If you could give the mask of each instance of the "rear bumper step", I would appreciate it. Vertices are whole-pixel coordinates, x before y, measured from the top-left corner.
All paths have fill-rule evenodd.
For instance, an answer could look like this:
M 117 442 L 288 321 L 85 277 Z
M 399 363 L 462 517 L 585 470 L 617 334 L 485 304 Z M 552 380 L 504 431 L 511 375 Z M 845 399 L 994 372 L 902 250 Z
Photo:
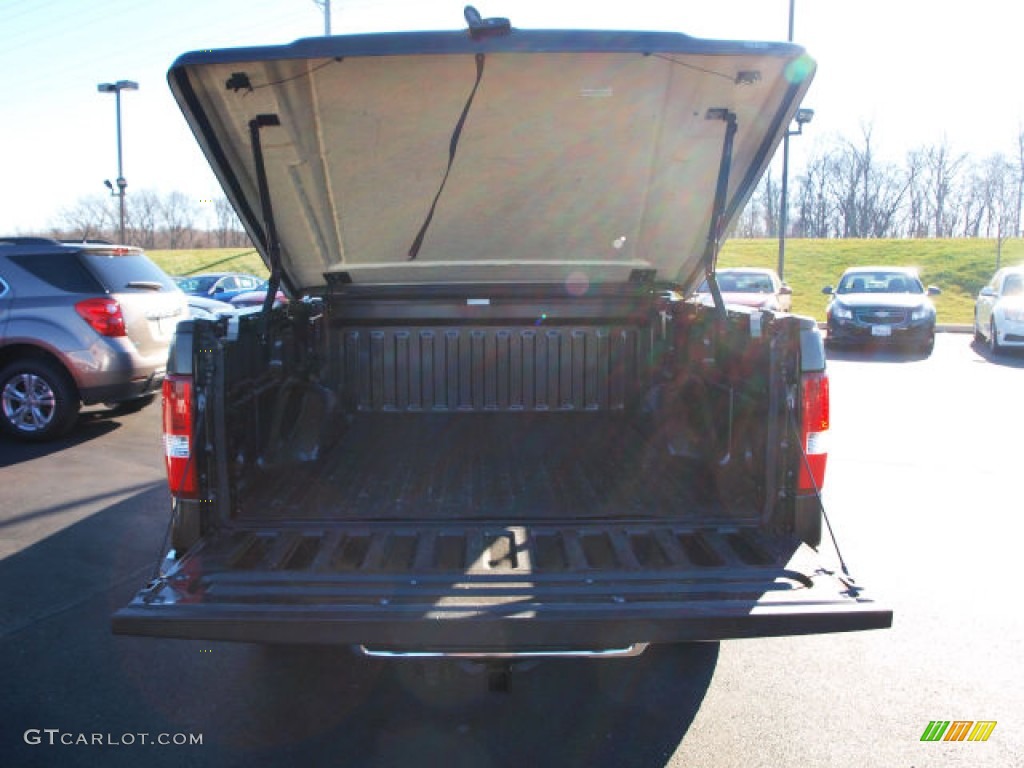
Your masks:
M 539 653 L 551 649 L 623 648 L 643 643 L 804 634 L 890 627 L 892 613 L 820 565 L 817 553 L 790 539 L 771 537 L 752 529 L 722 532 L 654 524 L 622 523 L 567 527 L 554 526 L 360 527 L 246 529 L 205 541 L 113 617 L 115 633 L 231 641 L 351 644 L 412 652 L 460 648 L 491 655 L 510 650 Z

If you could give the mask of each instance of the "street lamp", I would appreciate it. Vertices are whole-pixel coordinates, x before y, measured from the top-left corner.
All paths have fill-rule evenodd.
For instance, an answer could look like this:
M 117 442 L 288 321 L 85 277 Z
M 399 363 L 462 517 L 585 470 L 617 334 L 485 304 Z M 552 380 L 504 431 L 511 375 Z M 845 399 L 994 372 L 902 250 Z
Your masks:
M 126 80 L 120 80 L 113 83 L 102 83 L 97 86 L 98 91 L 102 93 L 114 93 L 116 102 L 117 157 L 118 165 L 118 176 L 116 180 L 117 192 L 108 180 L 104 182 L 107 187 L 111 191 L 111 195 L 119 198 L 120 212 L 120 243 L 125 244 L 125 192 L 127 184 L 123 174 L 122 153 L 121 106 L 121 90 L 138 90 L 139 86 L 137 82 Z
M 331 36 L 331 0 L 314 0 L 314 3 L 322 8 L 324 13 L 324 36 Z
M 784 136 L 783 151 L 783 160 L 781 192 L 778 261 L 777 270 L 780 280 L 784 281 L 785 253 L 785 243 L 788 213 L 788 187 L 789 136 L 802 135 L 803 127 L 813 119 L 814 110 L 802 108 L 797 110 L 794 119 L 797 125 L 797 130 L 787 130 Z

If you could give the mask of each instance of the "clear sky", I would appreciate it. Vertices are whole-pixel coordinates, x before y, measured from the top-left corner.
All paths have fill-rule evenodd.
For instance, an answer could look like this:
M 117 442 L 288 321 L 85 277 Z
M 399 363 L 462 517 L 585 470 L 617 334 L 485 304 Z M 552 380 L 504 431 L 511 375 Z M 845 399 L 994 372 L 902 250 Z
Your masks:
M 0 0 L 0 234 L 28 234 L 46 229 L 60 209 L 87 195 L 105 194 L 103 181 L 117 176 L 114 96 L 97 92 L 96 84 L 124 79 L 139 81 L 140 91 L 122 93 L 124 169 L 130 199 L 133 190 L 182 191 L 203 202 L 221 194 L 166 86 L 165 73 L 176 56 L 189 50 L 257 44 L 277 44 L 324 33 L 323 12 L 312 0 Z M 953 150 L 981 158 L 996 152 L 1016 156 L 1016 137 L 1024 122 L 1024 89 L 1014 80 L 1020 65 L 1024 11 L 1011 0 L 975 0 L 955 3 L 938 0 L 795 0 L 795 38 L 819 63 L 818 75 L 803 105 L 816 109 L 814 121 L 790 149 L 795 168 L 802 153 L 839 136 L 858 139 L 865 124 L 873 127 L 873 143 L 881 155 L 898 162 L 908 149 L 947 141 Z M 508 16 L 520 28 L 596 28 L 668 29 L 702 37 L 765 40 L 786 39 L 790 0 L 630 0 L 623 2 L 563 0 L 476 0 L 483 16 Z M 332 30 L 335 34 L 400 29 L 456 29 L 464 27 L 460 0 L 332 0 Z

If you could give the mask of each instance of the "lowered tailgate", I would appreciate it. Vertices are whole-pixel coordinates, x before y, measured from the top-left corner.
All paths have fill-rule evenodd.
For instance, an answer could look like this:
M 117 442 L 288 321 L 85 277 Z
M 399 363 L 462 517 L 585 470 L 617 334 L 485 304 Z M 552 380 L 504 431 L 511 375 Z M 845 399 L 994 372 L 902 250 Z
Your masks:
M 113 629 L 117 634 L 275 643 L 344 643 L 403 650 L 492 651 L 621 647 L 628 644 L 792 635 L 890 627 L 892 613 L 825 566 L 819 553 L 787 537 L 773 537 L 755 529 L 703 529 L 662 523 L 603 523 L 597 525 L 534 525 L 528 526 L 419 524 L 414 527 L 360 525 L 240 527 L 208 537 L 113 616 Z

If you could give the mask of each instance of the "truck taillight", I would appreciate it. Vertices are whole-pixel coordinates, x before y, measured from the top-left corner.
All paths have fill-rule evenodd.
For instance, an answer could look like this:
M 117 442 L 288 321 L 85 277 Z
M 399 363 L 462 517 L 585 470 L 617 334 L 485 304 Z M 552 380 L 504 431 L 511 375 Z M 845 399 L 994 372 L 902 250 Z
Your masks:
M 803 450 L 806 455 L 806 464 L 801 457 L 797 492 L 801 494 L 813 493 L 823 487 L 827 458 L 827 441 L 829 425 L 829 384 L 827 372 L 817 372 L 805 373 L 802 378 L 802 413 L 801 436 Z
M 196 498 L 198 489 L 197 474 L 193 446 L 192 380 L 190 376 L 176 375 L 169 375 L 163 380 L 162 391 L 163 419 L 163 437 L 165 460 L 169 485 L 172 496 L 186 498 Z
M 75 304 L 75 310 L 97 333 L 109 337 L 118 337 L 126 335 L 125 319 L 120 304 L 115 300 L 107 298 L 91 298 L 80 301 Z

